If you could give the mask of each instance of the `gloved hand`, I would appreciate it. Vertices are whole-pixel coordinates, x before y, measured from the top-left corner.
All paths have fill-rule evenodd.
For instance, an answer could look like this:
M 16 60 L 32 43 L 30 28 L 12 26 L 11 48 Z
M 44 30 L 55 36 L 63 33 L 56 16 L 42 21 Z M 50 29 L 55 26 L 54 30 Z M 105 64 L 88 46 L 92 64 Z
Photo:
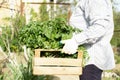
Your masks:
M 69 54 L 73 54 L 77 52 L 78 47 L 78 43 L 76 42 L 74 38 L 66 40 L 62 40 L 61 43 L 64 44 L 65 44 L 62 50 L 62 52 Z

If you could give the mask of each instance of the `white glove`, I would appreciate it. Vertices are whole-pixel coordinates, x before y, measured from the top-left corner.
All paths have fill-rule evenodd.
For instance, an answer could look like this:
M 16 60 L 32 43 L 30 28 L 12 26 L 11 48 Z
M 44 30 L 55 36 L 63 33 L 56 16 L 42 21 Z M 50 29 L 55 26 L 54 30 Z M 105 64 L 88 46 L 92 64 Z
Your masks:
M 78 43 L 76 42 L 74 38 L 66 40 L 64 40 L 61 41 L 61 43 L 65 44 L 62 50 L 62 52 L 69 54 L 73 54 L 77 52 L 78 47 Z

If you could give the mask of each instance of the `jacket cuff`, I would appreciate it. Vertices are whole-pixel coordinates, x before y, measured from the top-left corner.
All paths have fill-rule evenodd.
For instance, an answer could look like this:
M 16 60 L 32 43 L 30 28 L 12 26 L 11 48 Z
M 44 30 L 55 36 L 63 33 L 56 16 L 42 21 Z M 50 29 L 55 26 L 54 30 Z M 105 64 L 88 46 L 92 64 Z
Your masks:
M 73 37 L 78 44 L 81 45 L 85 43 L 87 43 L 87 35 L 86 37 L 85 33 L 82 32 L 78 34 L 74 34 Z

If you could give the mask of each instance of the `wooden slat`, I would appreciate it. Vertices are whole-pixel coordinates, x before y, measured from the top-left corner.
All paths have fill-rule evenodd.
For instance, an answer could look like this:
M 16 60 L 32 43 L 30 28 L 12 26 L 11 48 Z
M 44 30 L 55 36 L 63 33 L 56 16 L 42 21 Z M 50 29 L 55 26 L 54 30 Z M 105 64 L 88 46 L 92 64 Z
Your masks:
M 79 77 L 79 75 L 53 75 L 51 80 L 80 80 Z
M 36 49 L 34 50 L 43 51 L 62 51 L 62 49 Z
M 39 0 L 22 0 L 23 3 L 34 4 L 52 4 L 65 5 L 70 6 L 70 3 L 58 3 L 50 2 L 46 2 Z
M 22 2 L 44 2 L 41 0 L 22 0 Z
M 35 49 L 35 57 L 40 57 L 40 49 Z
M 41 52 L 61 52 L 63 50 L 61 49 L 35 49 L 35 57 L 40 57 Z M 78 50 L 78 58 L 82 58 L 83 56 L 83 52 Z
M 81 59 L 83 56 L 83 51 L 79 50 L 78 51 L 78 57 L 77 58 Z
M 45 67 L 35 66 L 33 69 L 33 74 L 38 75 L 45 75 L 43 74 L 48 75 L 78 75 L 82 74 L 82 68 L 80 67 Z
M 81 66 L 82 64 L 82 59 L 78 59 L 64 58 L 39 58 L 35 57 L 34 60 L 34 66 L 43 65 L 50 65 L 48 66 L 53 65 L 67 66 Z
M 62 50 L 60 49 L 35 49 L 35 57 L 40 57 L 41 52 L 51 52 L 55 51 L 56 52 L 60 52 Z

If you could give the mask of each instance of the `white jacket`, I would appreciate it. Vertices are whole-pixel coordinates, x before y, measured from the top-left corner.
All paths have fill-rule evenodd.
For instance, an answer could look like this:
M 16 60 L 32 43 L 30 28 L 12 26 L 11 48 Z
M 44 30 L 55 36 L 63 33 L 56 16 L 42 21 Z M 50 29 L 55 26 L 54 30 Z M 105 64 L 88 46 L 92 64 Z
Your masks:
M 74 37 L 77 42 L 80 45 L 84 44 L 85 45 L 87 50 L 90 57 L 90 58 L 86 65 L 90 64 L 94 64 L 99 68 L 103 70 L 108 70 L 114 68 L 115 66 L 114 56 L 113 51 L 111 46 L 110 41 L 112 37 L 114 28 L 113 20 L 112 5 L 110 0 L 80 0 L 76 6 L 70 19 L 70 23 L 73 27 L 81 29 L 79 30 L 84 30 L 81 33 L 77 34 L 74 35 Z

